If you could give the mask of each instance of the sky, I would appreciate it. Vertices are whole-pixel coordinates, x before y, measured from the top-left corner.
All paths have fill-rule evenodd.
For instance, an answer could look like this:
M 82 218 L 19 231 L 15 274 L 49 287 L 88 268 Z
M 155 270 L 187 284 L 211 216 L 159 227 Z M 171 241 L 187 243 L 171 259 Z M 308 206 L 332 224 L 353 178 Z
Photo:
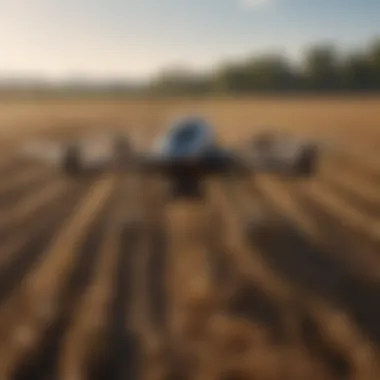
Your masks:
M 333 43 L 342 48 L 350 48 L 366 44 L 376 36 L 380 36 L 380 0 L 0 0 L 0 75 L 27 74 L 43 75 L 52 78 L 62 78 L 76 76 L 84 76 L 96 78 L 145 78 L 155 74 L 164 68 L 184 64 L 196 70 L 207 70 L 224 60 L 243 58 L 256 53 L 276 51 L 298 60 L 307 45 L 315 43 Z

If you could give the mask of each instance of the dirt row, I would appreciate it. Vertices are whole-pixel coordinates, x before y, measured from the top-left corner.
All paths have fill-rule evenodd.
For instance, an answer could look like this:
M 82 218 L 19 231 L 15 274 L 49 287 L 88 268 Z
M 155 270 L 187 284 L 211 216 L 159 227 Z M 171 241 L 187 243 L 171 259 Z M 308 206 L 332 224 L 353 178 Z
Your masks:
M 0 379 L 117 379 L 126 378 L 161 379 L 322 379 L 377 379 L 380 373 L 379 354 L 380 334 L 377 301 L 380 295 L 378 182 L 375 178 L 334 159 L 326 163 L 317 179 L 295 183 L 264 176 L 238 181 L 210 181 L 205 184 L 205 200 L 168 202 L 168 184 L 157 179 L 134 176 L 105 175 L 97 179 L 74 182 L 63 179 L 51 169 L 16 159 L 4 160 L 1 167 L 0 206 Z

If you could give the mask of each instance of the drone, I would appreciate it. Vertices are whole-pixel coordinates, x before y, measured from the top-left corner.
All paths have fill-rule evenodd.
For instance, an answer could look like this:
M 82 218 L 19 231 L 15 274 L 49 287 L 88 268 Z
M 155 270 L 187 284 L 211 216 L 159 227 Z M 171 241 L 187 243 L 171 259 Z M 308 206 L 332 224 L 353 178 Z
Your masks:
M 237 176 L 250 176 L 257 173 L 270 173 L 289 178 L 309 178 L 316 174 L 320 150 L 317 142 L 301 139 L 288 135 L 281 135 L 267 130 L 256 134 L 241 148 L 229 148 L 220 143 L 214 127 L 203 118 L 191 116 L 182 118 L 169 126 L 166 131 L 157 137 L 150 149 L 146 150 L 139 149 L 132 142 L 131 136 L 125 133 L 112 133 L 106 137 L 81 139 L 67 142 L 41 141 L 30 143 L 23 148 L 23 152 L 46 163 L 55 165 L 60 173 L 72 179 L 78 179 L 112 170 L 124 173 L 135 172 L 157 175 L 168 179 L 172 186 L 172 192 L 177 196 L 191 196 L 199 192 L 204 179 L 211 177 L 233 178 Z

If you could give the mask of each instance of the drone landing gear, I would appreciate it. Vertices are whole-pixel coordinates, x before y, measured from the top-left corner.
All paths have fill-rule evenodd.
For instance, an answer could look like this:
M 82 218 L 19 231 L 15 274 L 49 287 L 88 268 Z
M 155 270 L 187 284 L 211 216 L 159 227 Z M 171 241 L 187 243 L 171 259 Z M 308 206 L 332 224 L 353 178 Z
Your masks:
M 172 181 L 171 188 L 171 197 L 176 199 L 180 198 L 193 199 L 197 200 L 203 198 L 203 192 L 202 183 L 200 178 L 184 177 L 182 178 L 176 178 Z
M 316 148 L 314 147 L 308 147 L 303 153 L 297 163 L 296 168 L 297 173 L 301 176 L 306 177 L 310 177 L 315 175 L 317 170 L 318 152 Z
M 82 175 L 82 170 L 81 155 L 80 148 L 74 144 L 72 145 L 71 145 L 67 148 L 63 158 L 62 167 L 63 172 L 69 177 L 77 177 Z

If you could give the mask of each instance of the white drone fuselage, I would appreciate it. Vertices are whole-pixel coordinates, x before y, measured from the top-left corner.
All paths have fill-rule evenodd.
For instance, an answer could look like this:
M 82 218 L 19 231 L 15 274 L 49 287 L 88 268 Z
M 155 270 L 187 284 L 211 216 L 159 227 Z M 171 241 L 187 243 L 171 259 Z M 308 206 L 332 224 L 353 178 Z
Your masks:
M 175 123 L 162 135 L 154 143 L 152 149 L 145 152 L 139 151 L 133 145 L 128 137 L 119 134 L 115 136 L 94 138 L 67 144 L 32 143 L 27 146 L 27 153 L 48 162 L 55 163 L 68 175 L 80 176 L 86 172 L 96 172 L 113 167 L 117 167 L 123 170 L 138 170 L 161 174 L 168 177 L 173 182 L 197 183 L 207 176 L 216 174 L 221 175 L 228 173 L 271 172 L 301 177 L 314 174 L 315 152 L 311 146 L 293 138 L 277 138 L 276 134 L 271 136 L 265 144 L 253 144 L 246 152 L 225 148 L 219 144 L 214 128 L 200 117 L 188 117 Z

